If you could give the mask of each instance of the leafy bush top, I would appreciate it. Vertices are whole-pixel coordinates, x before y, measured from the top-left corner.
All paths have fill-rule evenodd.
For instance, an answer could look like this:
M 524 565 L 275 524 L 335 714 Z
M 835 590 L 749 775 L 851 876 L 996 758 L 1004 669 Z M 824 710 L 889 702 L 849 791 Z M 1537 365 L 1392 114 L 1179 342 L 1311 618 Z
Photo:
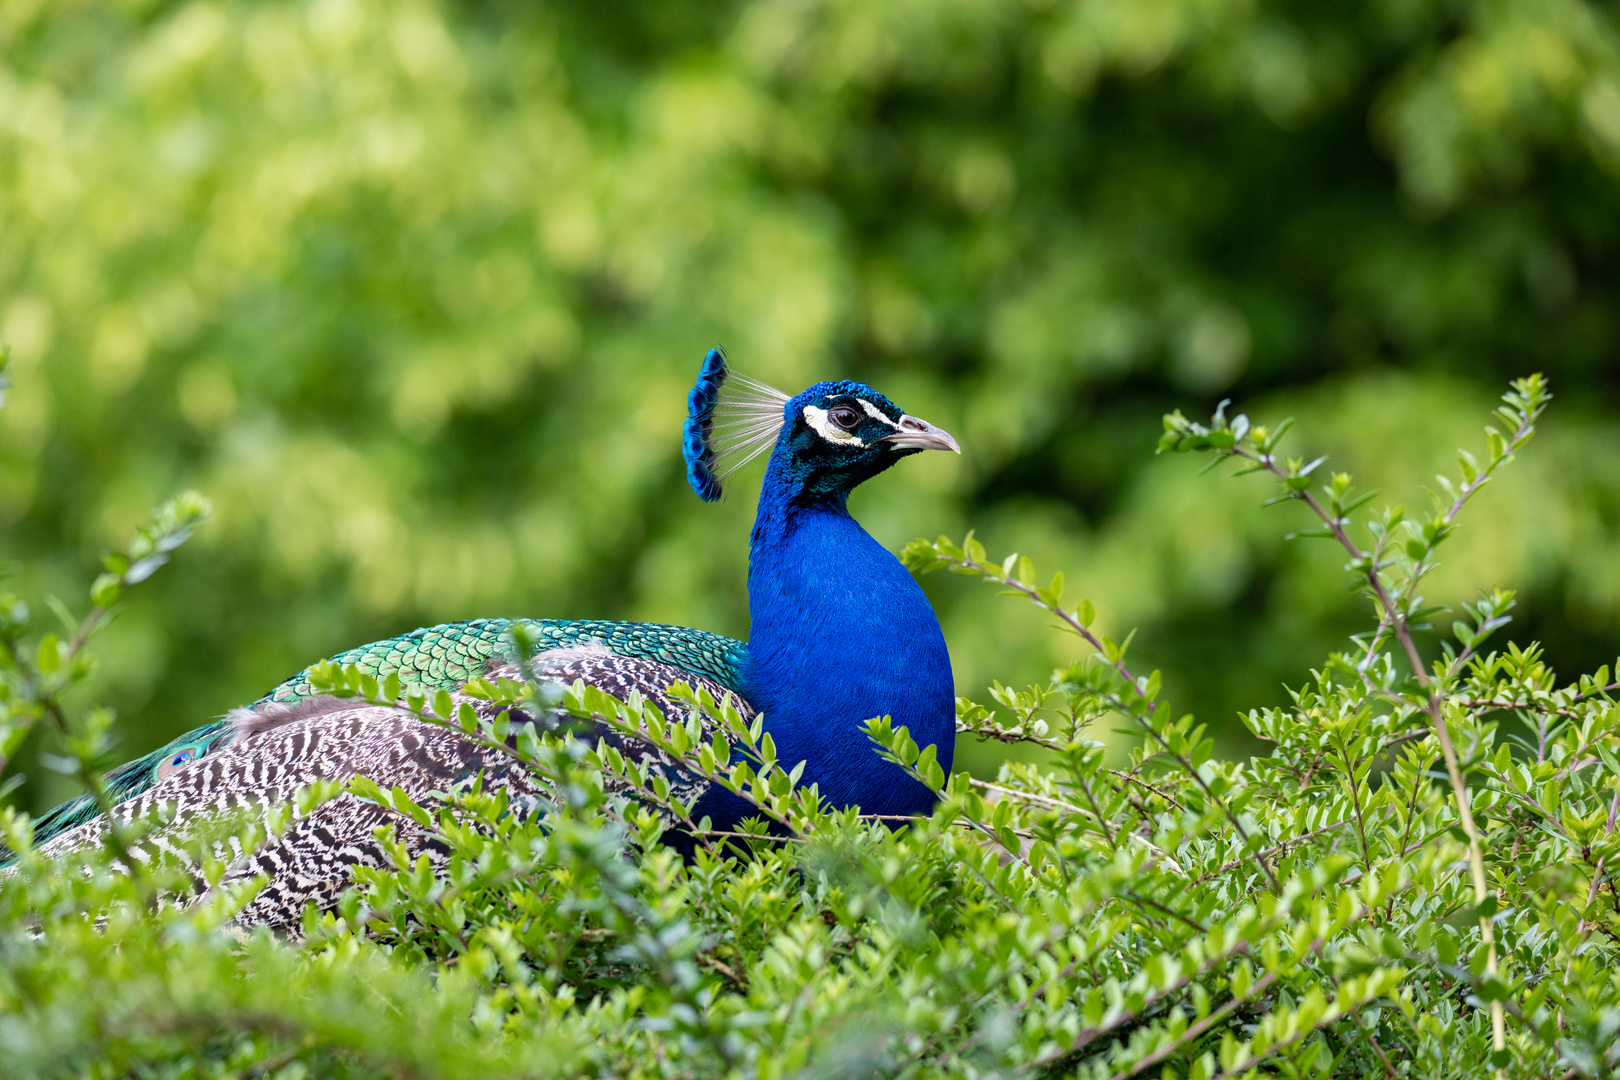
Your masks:
M 435 828 L 454 855 L 441 878 L 397 849 L 395 869 L 364 872 L 336 912 L 308 916 L 301 946 L 221 930 L 244 894 L 215 893 L 182 910 L 168 903 L 173 868 L 118 869 L 126 835 L 82 870 L 51 865 L 28 847 L 28 821 L 9 812 L 0 823 L 23 859 L 0 885 L 0 1056 L 13 1076 L 1029 1076 L 1340 1076 L 1611 1075 L 1620 1020 L 1615 820 L 1620 804 L 1620 717 L 1608 668 L 1561 686 L 1533 648 L 1486 649 L 1515 603 L 1507 592 L 1486 593 L 1425 653 L 1436 616 L 1420 589 L 1467 501 L 1528 442 L 1550 394 L 1535 376 L 1513 384 L 1480 458 L 1462 452 L 1457 479 L 1437 478 L 1433 512 L 1368 511 L 1348 476 L 1279 455 L 1282 433 L 1218 411 L 1209 425 L 1167 416 L 1162 452 L 1205 452 L 1275 476 L 1281 502 L 1302 502 L 1318 523 L 1307 533 L 1344 547 L 1348 571 L 1371 602 L 1372 626 L 1291 692 L 1292 705 L 1244 717 L 1269 752 L 1243 762 L 1217 760 L 1203 727 L 1159 698 L 1159 675 L 1131 669 L 1128 645 L 1092 632 L 1092 604 L 1065 606 L 1061 574 L 1042 585 L 1027 557 L 992 560 L 976 540 L 916 542 L 904 553 L 912 568 L 972 575 L 1035 604 L 1078 636 L 1083 657 L 1039 687 L 992 687 L 993 705 L 959 701 L 962 734 L 1043 747 L 1042 765 L 1005 764 L 994 783 L 942 772 L 933 753 L 879 717 L 868 724 L 874 746 L 942 793 L 931 819 L 886 823 L 819 806 L 757 722 L 750 727 L 727 702 L 698 701 L 724 733 L 709 745 L 649 707 L 576 684 L 560 700 L 565 711 L 634 731 L 754 803 L 759 817 L 732 834 L 693 821 L 660 776 L 552 730 L 522 729 L 509 752 L 555 782 L 560 804 L 537 819 L 474 785 L 426 806 L 358 779 L 348 788 Z M 6 724 L 13 733 L 42 720 L 63 727 L 73 770 L 94 786 L 109 718 L 67 707 L 95 612 L 65 641 L 48 635 L 25 649 L 27 612 L 8 598 L 0 638 Z M 321 672 L 328 691 L 393 703 L 506 748 L 506 725 L 351 670 Z M 703 837 L 689 865 L 659 846 L 658 808 Z M 329 785 L 260 822 L 226 823 L 262 835 L 334 794 Z M 97 605 L 132 581 L 142 553 L 110 560 Z M 507 680 L 472 692 L 521 704 L 554 690 Z M 1123 725 L 1136 739 L 1127 761 L 1111 762 L 1097 724 Z M 605 799 L 601 775 L 620 773 L 645 793 L 641 806 Z M 185 508 L 167 510 L 147 538 L 178 535 Z

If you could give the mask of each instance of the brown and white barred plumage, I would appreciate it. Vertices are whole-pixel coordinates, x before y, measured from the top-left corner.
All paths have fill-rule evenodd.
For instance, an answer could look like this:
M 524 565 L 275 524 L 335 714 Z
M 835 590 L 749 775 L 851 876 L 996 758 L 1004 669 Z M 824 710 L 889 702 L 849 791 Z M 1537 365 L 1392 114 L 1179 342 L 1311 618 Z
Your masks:
M 400 787 L 417 803 L 481 772 L 488 790 L 504 789 L 515 804 L 532 806 L 554 797 L 543 781 L 515 764 L 510 756 L 395 708 L 320 697 L 293 704 L 237 710 L 227 719 L 241 731 L 241 738 L 171 773 L 146 792 L 115 807 L 115 817 L 125 823 L 163 812 L 172 823 L 142 838 L 131 855 L 139 860 L 175 859 L 190 867 L 193 861 L 180 841 L 211 816 L 243 811 L 262 820 L 312 782 L 365 776 L 385 789 Z M 232 862 L 222 887 L 264 875 L 269 882 L 239 914 L 236 922 L 293 931 L 310 901 L 323 910 L 333 907 L 357 867 L 386 867 L 386 854 L 374 834 L 380 825 L 391 825 L 413 860 L 424 854 L 437 869 L 447 857 L 444 849 L 424 827 L 402 815 L 344 792 L 292 824 L 279 838 L 256 852 L 243 852 L 235 835 L 213 841 L 213 856 Z M 668 718 L 685 722 L 692 710 L 668 695 L 668 687 L 678 680 L 723 700 L 728 691 L 717 683 L 669 665 L 615 655 L 602 649 L 574 648 L 540 654 L 534 661 L 544 680 L 568 685 L 580 679 L 622 699 L 637 690 Z M 598 730 L 629 758 L 665 770 L 676 797 L 691 802 L 703 794 L 709 783 L 684 772 L 650 744 Z M 55 837 L 40 852 L 53 859 L 103 842 L 106 819 L 97 819 Z M 452 694 L 489 717 L 492 709 L 488 702 Z M 504 666 L 489 671 L 491 677 L 513 677 L 514 669 Z

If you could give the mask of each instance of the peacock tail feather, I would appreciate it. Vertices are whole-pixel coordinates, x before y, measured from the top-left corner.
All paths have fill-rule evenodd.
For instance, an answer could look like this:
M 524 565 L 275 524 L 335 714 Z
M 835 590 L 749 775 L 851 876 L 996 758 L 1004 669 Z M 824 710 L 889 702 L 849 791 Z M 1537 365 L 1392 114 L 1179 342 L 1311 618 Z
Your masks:
M 331 658 L 331 662 L 381 678 L 397 673 L 405 687 L 428 691 L 457 690 L 471 679 L 487 674 L 492 666 L 510 661 L 512 619 L 478 619 L 426 627 L 352 649 Z M 741 697 L 741 666 L 747 646 L 736 640 L 690 628 L 660 624 L 589 620 L 520 620 L 534 636 L 540 651 L 592 646 L 616 657 L 658 663 L 707 679 Z M 221 718 L 187 733 L 157 750 L 118 767 L 105 777 L 108 795 L 114 805 L 143 796 L 173 768 L 212 753 L 242 737 L 241 727 Z M 37 847 L 97 818 L 100 810 L 93 796 L 86 793 L 57 806 L 35 822 L 33 838 Z M 255 710 L 300 703 L 316 696 L 307 667 L 250 706 Z M 13 861 L 13 854 L 0 844 L 0 868 Z
M 124 764 L 109 772 L 103 779 L 109 800 L 114 806 L 144 793 L 159 779 L 159 770 L 183 756 L 185 762 L 200 757 L 228 741 L 232 734 L 225 720 L 217 720 L 204 725 L 145 755 Z M 43 844 L 97 817 L 100 810 L 94 797 L 87 792 L 60 804 L 36 820 L 33 831 L 35 845 Z M 14 862 L 14 854 L 4 844 L 0 844 L 0 868 Z

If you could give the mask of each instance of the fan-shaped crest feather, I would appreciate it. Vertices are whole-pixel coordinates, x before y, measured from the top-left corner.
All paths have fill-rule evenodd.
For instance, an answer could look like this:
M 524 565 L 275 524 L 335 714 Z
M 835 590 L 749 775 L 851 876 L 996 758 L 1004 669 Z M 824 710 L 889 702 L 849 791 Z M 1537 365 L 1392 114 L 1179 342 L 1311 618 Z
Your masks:
M 695 492 L 706 501 L 715 501 L 721 496 L 723 478 L 772 447 L 784 422 L 783 409 L 790 397 L 767 385 L 729 369 L 723 349 L 717 347 L 709 351 L 688 400 L 688 418 L 684 430 L 683 447 L 688 479 Z

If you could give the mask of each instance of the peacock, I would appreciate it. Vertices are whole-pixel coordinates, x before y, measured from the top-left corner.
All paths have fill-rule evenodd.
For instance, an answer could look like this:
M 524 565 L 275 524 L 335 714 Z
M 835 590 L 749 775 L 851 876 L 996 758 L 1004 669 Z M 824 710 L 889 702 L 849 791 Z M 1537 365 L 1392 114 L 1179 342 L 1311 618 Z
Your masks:
M 547 681 L 569 684 L 582 680 L 622 699 L 636 690 L 669 717 L 686 720 L 691 708 L 668 692 L 676 681 L 734 703 L 746 719 L 760 715 L 783 763 L 804 762 L 800 784 L 814 784 L 828 803 L 886 817 L 928 813 L 936 797 L 928 787 L 872 750 L 863 722 L 885 714 L 951 767 L 955 723 L 953 674 L 940 624 L 916 580 L 848 512 L 850 491 L 905 457 L 927 449 L 961 452 L 950 433 L 904 412 L 876 390 L 857 381 L 823 381 L 792 397 L 730 368 L 723 349 L 709 350 L 689 396 L 682 444 L 688 482 L 701 499 L 718 500 L 728 475 L 769 451 L 750 544 L 748 579 L 750 633 L 746 642 L 683 626 L 587 620 L 520 620 L 539 649 L 529 667 Z M 117 815 L 130 821 L 167 806 L 177 827 L 205 813 L 285 803 L 310 782 L 363 775 L 419 799 L 474 774 L 531 804 L 548 796 L 540 782 L 488 747 L 398 709 L 320 695 L 305 668 L 258 700 L 110 772 L 105 781 Z M 324 909 L 336 903 L 355 866 L 386 864 L 374 831 L 387 822 L 414 853 L 440 856 L 423 829 L 385 808 L 344 793 L 302 818 L 270 846 L 241 858 L 225 883 L 264 874 L 268 881 L 237 921 L 293 929 L 310 901 Z M 430 694 L 443 689 L 483 710 L 488 704 L 460 694 L 470 679 L 516 675 L 510 619 L 477 619 L 423 628 L 339 654 L 331 660 Z M 108 824 L 87 795 L 49 811 L 34 826 L 35 844 L 52 856 L 99 843 Z M 755 810 L 736 795 L 676 769 L 675 793 L 720 829 L 732 829 Z M 142 839 L 136 858 L 155 857 L 165 849 L 165 830 Z M 643 760 L 661 757 L 650 744 L 619 749 Z

